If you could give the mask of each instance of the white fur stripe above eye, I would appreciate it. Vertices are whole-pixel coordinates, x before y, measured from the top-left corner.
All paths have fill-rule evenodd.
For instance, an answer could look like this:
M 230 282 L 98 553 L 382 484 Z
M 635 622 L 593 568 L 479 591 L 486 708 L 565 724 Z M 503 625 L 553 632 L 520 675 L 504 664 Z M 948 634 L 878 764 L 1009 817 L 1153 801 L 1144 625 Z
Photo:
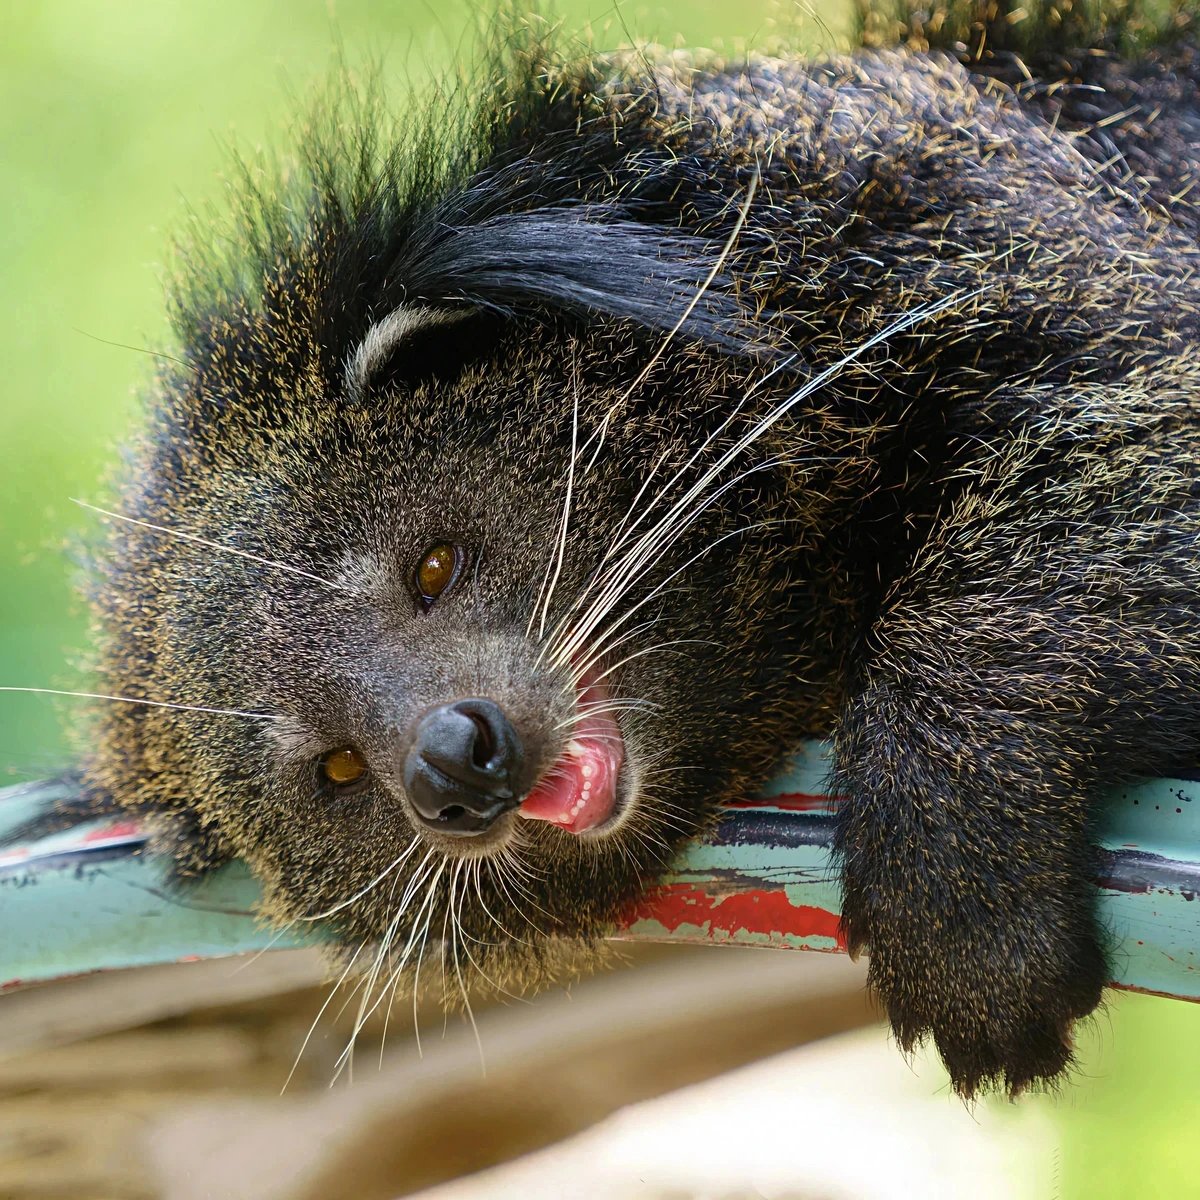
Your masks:
M 474 310 L 469 308 L 445 309 L 417 305 L 413 306 L 401 306 L 371 326 L 358 346 L 346 359 L 345 386 L 350 397 L 360 400 L 373 375 L 379 371 L 400 344 L 423 329 L 453 323 L 469 316 Z

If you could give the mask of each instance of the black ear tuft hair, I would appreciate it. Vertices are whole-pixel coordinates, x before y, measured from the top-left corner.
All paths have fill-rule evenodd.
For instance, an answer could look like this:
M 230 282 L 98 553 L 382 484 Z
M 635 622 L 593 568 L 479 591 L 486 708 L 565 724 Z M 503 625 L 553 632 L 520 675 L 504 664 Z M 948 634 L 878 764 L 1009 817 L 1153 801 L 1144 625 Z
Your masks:
M 606 206 L 592 205 L 503 213 L 473 224 L 466 220 L 447 222 L 441 212 L 432 213 L 426 227 L 414 232 L 393 270 L 396 283 L 409 301 L 474 304 L 509 314 L 548 309 L 628 320 L 651 329 L 668 330 L 677 323 L 715 265 L 718 251 L 705 242 L 653 224 L 635 221 Z M 684 320 L 679 332 L 727 351 L 743 352 L 754 345 L 727 277 L 718 271 L 708 289 Z
M 654 96 L 623 95 L 615 110 L 603 97 L 624 79 L 621 65 L 590 57 L 575 62 L 500 22 L 490 51 L 468 87 L 435 89 L 400 125 L 376 88 L 360 88 L 343 75 L 314 106 L 300 134 L 296 160 L 243 162 L 232 225 L 193 223 L 190 240 L 177 245 L 173 314 L 190 365 L 233 356 L 251 377 L 270 375 L 257 347 L 242 332 L 262 315 L 311 328 L 330 388 L 351 381 L 354 358 L 372 331 L 397 310 L 448 311 L 484 308 L 503 318 L 610 319 L 635 323 L 656 334 L 679 326 L 679 335 L 722 352 L 771 356 L 780 339 L 770 314 L 739 296 L 740 269 L 766 248 L 767 234 L 746 228 L 726 261 L 720 259 L 755 171 L 752 163 L 719 181 L 701 164 L 647 139 L 639 154 L 630 156 L 626 142 L 654 117 Z M 245 389 L 266 405 L 269 387 Z M 688 228 L 680 229 L 681 196 L 686 197 Z M 312 307 L 301 319 L 295 308 L 298 301 Z M 457 336 L 448 328 L 438 336 L 453 343 Z

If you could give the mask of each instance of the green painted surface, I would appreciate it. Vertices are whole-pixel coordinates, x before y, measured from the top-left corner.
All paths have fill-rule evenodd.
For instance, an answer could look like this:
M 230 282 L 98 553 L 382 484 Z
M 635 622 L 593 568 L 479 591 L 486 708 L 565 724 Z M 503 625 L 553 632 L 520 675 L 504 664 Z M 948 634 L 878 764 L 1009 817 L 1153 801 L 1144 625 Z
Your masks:
M 0 983 L 9 985 L 103 969 L 163 963 L 183 958 L 226 956 L 273 945 L 283 948 L 313 940 L 269 930 L 252 914 L 261 890 L 244 865 L 239 862 L 181 890 L 167 886 L 162 866 L 140 853 L 130 853 L 121 835 L 104 837 L 104 825 L 44 838 L 31 847 L 0 850 Z M 56 789 L 20 789 L 0 794 L 0 836 L 36 813 L 39 806 L 55 797 Z
M 163 889 L 159 873 L 137 857 L 123 861 L 41 874 L 33 884 L 16 877 L 0 881 L 0 919 L 6 927 L 2 969 L 5 983 L 21 983 L 105 968 L 147 965 L 184 959 L 226 956 L 273 946 L 284 948 L 306 942 L 270 932 L 250 915 L 259 889 L 241 863 L 225 869 L 212 878 L 189 888 L 186 896 L 176 897 Z
M 102 829 L 56 835 L 0 855 L 0 927 L 6 931 L 0 958 L 0 981 L 25 981 L 77 972 L 239 952 L 274 945 L 297 945 L 313 939 L 310 930 L 270 931 L 254 917 L 257 887 L 241 863 L 217 872 L 200 883 L 172 890 L 164 882 L 162 865 L 141 854 L 106 859 L 120 848 L 106 844 Z M 669 915 L 647 915 L 629 925 L 628 936 L 644 939 L 725 942 L 815 950 L 837 950 L 836 917 L 840 907 L 839 889 L 827 849 L 813 845 L 780 845 L 764 842 L 733 845 L 700 841 L 691 846 L 664 882 Z M 1200 899 L 1172 885 L 1168 866 L 1163 885 L 1142 890 L 1107 888 L 1100 891 L 1102 919 L 1112 935 L 1115 978 L 1123 986 L 1200 999 Z M 1104 841 L 1112 849 L 1170 855 L 1173 863 L 1186 865 L 1200 860 L 1200 785 L 1177 781 L 1154 781 L 1116 794 L 1110 809 L 1112 833 Z M 820 792 L 823 749 L 809 745 L 764 793 L 765 812 L 774 798 Z M 57 794 L 51 789 L 0 792 L 0 839 Z

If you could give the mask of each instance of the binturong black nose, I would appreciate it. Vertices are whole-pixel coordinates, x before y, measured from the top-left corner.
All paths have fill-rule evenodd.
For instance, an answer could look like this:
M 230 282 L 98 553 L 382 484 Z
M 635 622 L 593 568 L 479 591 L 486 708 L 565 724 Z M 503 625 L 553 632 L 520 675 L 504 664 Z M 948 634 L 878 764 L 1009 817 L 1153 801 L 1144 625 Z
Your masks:
M 427 825 L 446 834 L 472 836 L 485 832 L 501 814 L 518 806 L 521 798 L 515 794 L 524 753 L 520 737 L 500 706 L 488 699 L 470 698 L 433 709 L 419 722 L 403 768 L 403 782 L 413 809 Z

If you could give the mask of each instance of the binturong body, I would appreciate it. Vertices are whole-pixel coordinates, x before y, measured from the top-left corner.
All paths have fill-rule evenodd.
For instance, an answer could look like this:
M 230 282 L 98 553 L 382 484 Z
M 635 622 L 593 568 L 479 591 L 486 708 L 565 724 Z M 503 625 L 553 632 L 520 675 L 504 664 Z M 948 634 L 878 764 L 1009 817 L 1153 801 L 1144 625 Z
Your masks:
M 180 359 L 164 368 L 122 478 L 91 588 L 99 645 L 97 692 L 140 700 L 98 712 L 82 768 L 88 803 L 146 813 L 184 876 L 243 856 L 264 883 L 271 918 L 328 920 L 348 958 L 374 964 L 374 994 L 433 975 L 532 984 L 555 973 L 562 944 L 595 942 L 727 798 L 749 793 L 803 737 L 833 738 L 846 928 L 905 1048 L 932 1036 L 960 1092 L 1052 1081 L 1070 1065 L 1072 1022 L 1095 1009 L 1109 974 L 1090 881 L 1100 784 L 1181 769 L 1200 758 L 1200 366 L 1196 351 L 1200 256 L 1187 189 L 1124 172 L 1119 148 L 1169 147 L 1173 166 L 1195 154 L 1192 99 L 1170 65 L 1138 76 L 1141 97 L 1163 94 L 1152 135 L 1131 116 L 1097 130 L 1076 112 L 1055 113 L 1042 83 L 1017 92 L 939 53 L 874 52 L 819 61 L 758 57 L 731 64 L 657 51 L 575 61 L 510 28 L 467 99 L 439 96 L 390 133 L 377 106 L 346 100 L 315 123 L 296 163 L 273 183 L 249 175 L 238 230 L 184 255 L 174 294 Z

